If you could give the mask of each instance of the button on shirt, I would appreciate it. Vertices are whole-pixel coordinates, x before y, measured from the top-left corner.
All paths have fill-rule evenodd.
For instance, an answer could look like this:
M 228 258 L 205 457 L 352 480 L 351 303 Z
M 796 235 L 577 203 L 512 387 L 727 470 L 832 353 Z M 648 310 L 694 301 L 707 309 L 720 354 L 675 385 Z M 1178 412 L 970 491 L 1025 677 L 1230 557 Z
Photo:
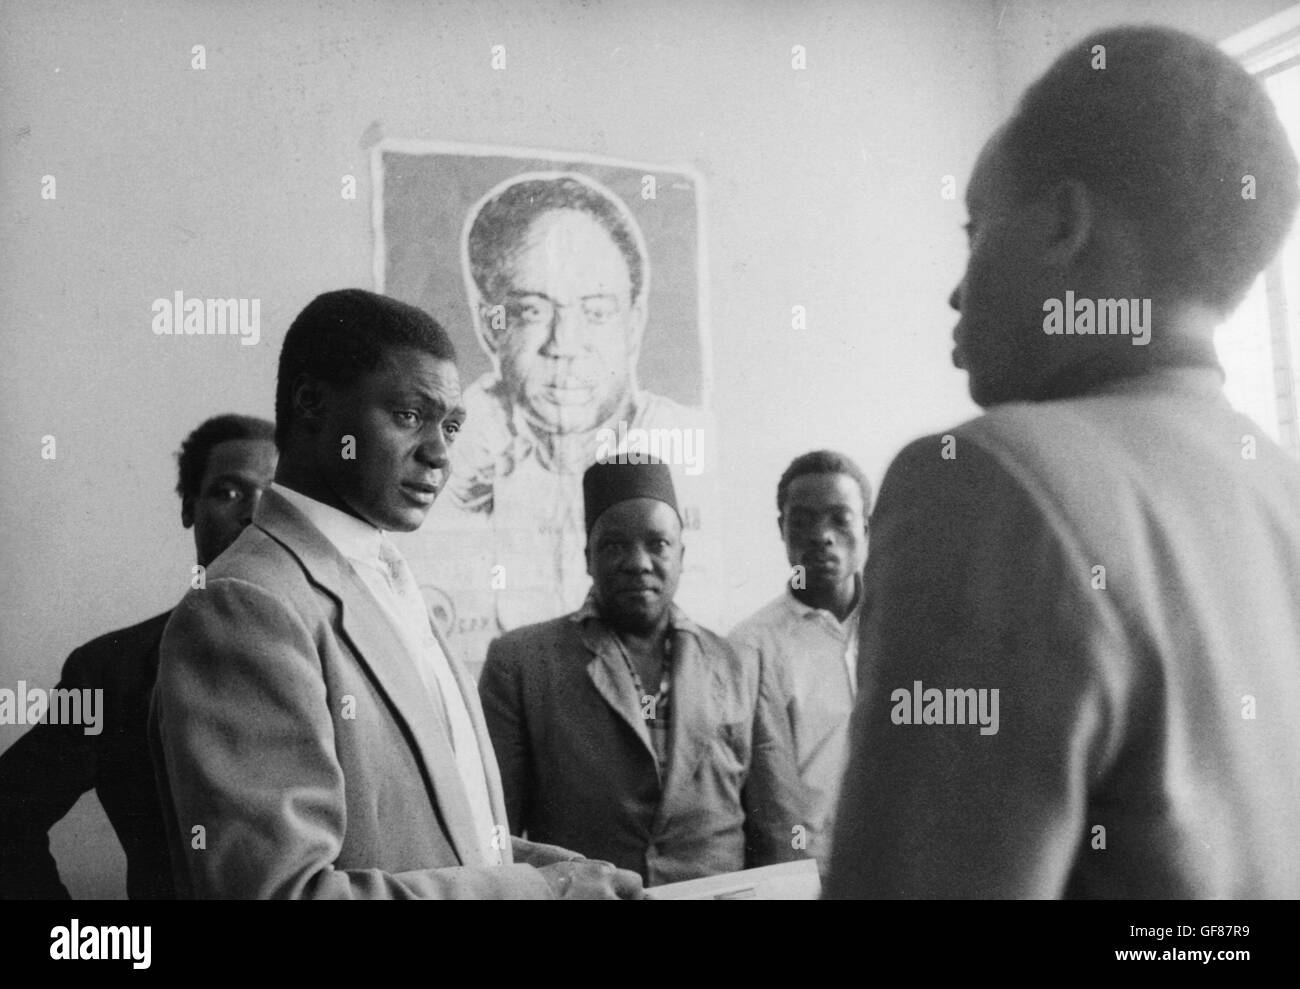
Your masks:
M 493 845 L 495 835 L 491 801 L 480 749 L 467 706 L 449 662 L 430 626 L 427 609 L 408 565 L 382 531 L 361 520 L 275 482 L 270 486 L 304 515 L 340 552 L 374 597 L 408 651 L 433 704 L 441 714 L 451 734 L 450 740 L 475 822 L 485 860 L 489 864 L 501 864 L 501 852 Z
M 857 605 L 842 623 L 829 611 L 810 607 L 796 599 L 787 587 L 786 592 L 735 627 L 729 637 L 734 643 L 759 650 L 780 692 L 779 702 L 788 715 L 798 771 L 809 792 L 808 851 L 824 866 L 828 858 L 834 811 L 847 759 L 848 726 L 857 688 L 858 627 L 861 608 L 861 589 Z

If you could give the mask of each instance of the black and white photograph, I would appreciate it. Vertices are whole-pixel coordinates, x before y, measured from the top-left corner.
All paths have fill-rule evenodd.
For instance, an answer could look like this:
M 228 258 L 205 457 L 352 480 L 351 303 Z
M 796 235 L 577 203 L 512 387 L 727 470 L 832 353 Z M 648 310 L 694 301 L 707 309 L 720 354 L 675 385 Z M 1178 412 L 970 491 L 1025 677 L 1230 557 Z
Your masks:
M 1300 4 L 1288 0 L 0 0 L 0 547 L 0 913 L 6 962 L 189 975 L 204 944 L 274 952 L 299 928 L 326 943 L 423 944 L 428 919 L 255 914 L 239 900 L 822 900 L 892 951 L 933 930 L 959 938 L 942 962 L 987 949 L 1009 973 L 1053 963 L 1112 971 L 1162 961 L 1232 973 L 1283 955 L 1279 902 L 1300 896 Z M 583 922 L 445 916 L 436 922 L 495 931 L 503 923 L 563 933 L 565 948 L 662 940 L 601 907 Z M 765 933 L 816 920 L 798 904 L 715 936 L 758 959 Z M 969 901 L 1106 901 L 1093 907 L 975 907 Z M 862 904 L 920 900 L 909 915 Z M 805 963 L 837 956 L 789 942 Z

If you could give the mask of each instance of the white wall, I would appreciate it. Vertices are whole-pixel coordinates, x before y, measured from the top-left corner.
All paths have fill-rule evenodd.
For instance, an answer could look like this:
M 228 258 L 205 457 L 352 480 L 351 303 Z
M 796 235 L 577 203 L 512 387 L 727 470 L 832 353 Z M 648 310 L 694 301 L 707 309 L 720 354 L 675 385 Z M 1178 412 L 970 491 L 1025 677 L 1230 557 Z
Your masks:
M 553 148 L 696 166 L 707 181 L 716 411 L 724 437 L 722 495 L 733 510 L 726 533 L 728 626 L 778 590 L 785 572 L 772 506 L 777 476 L 792 456 L 818 445 L 856 455 L 875 482 L 904 441 L 974 414 L 962 377 L 948 365 L 952 316 L 944 302 L 963 265 L 962 205 L 939 198 L 941 175 L 956 175 L 959 191 L 1007 96 L 1054 54 L 1056 25 L 1084 26 L 1067 6 L 960 2 L 689 3 L 461 3 L 16 3 L 0 5 L 0 225 L 0 324 L 7 360 L 0 364 L 0 546 L 0 611 L 5 621 L 0 686 L 53 682 L 66 653 L 88 638 L 170 607 L 187 585 L 193 545 L 179 524 L 172 453 L 194 424 L 220 411 L 272 414 L 275 361 L 284 330 L 301 305 L 323 289 L 373 285 L 367 134 Z M 149 304 L 179 290 L 198 296 L 260 297 L 264 334 L 255 348 L 228 338 L 154 337 Z M 54 831 L 55 847 L 74 895 L 121 895 L 121 855 L 92 797 Z M 1216 26 L 1236 30 L 1280 5 L 1224 1 Z M 340 175 L 359 178 L 357 201 L 340 199 Z M 809 329 L 790 330 L 791 306 L 807 306 Z M 507 71 L 491 70 L 488 50 L 507 45 Z M 191 71 L 191 46 L 206 45 L 207 69 Z M 44 174 L 57 177 L 57 201 L 39 198 Z M 39 458 L 44 435 L 57 436 L 57 461 Z M 807 47 L 807 71 L 789 67 L 794 44 Z M 0 749 L 22 732 L 0 726 Z
M 997 13 L 996 31 L 998 98 L 1003 112 L 1011 112 L 1021 92 L 1041 73 L 1064 48 L 1093 31 L 1119 24 L 1158 24 L 1189 31 L 1218 42 L 1294 4 L 1294 0 L 1086 0 L 1035 0 L 1028 2 L 990 0 Z

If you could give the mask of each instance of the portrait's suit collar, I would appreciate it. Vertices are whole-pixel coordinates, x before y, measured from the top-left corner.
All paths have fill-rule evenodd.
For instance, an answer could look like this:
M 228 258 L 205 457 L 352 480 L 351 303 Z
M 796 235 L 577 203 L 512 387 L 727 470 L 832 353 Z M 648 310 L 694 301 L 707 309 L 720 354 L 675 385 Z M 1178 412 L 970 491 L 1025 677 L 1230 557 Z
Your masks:
M 285 498 L 272 489 L 265 490 L 255 510 L 252 522 L 295 557 L 311 581 L 338 601 L 342 634 L 389 704 L 399 722 L 414 741 L 417 756 L 424 768 L 431 799 L 439 810 L 462 864 L 481 864 L 483 851 L 474 839 L 475 825 L 465 788 L 458 772 L 450 743 L 450 731 L 442 712 L 432 703 L 412 656 L 369 589 L 330 540 Z M 473 715 L 474 704 L 469 704 L 489 777 L 494 814 L 505 820 L 495 759 L 489 760 L 490 746 L 484 746 L 481 720 Z M 464 689 L 457 663 L 450 663 Z M 450 662 L 451 655 L 438 635 Z
M 723 664 L 712 662 L 704 650 L 701 629 L 675 605 L 671 606 L 669 625 L 673 651 L 672 710 L 672 739 L 666 779 L 661 772 L 660 785 L 666 793 L 690 791 L 685 787 L 718 729 L 717 722 L 725 689 Z M 590 657 L 586 669 L 600 695 L 639 737 L 648 759 L 655 760 L 653 745 L 642 711 L 642 700 L 637 695 L 621 646 L 613 630 L 603 621 L 593 597 L 589 595 L 583 606 L 569 618 L 579 626 L 579 636 Z M 661 805 L 661 816 L 673 809 Z

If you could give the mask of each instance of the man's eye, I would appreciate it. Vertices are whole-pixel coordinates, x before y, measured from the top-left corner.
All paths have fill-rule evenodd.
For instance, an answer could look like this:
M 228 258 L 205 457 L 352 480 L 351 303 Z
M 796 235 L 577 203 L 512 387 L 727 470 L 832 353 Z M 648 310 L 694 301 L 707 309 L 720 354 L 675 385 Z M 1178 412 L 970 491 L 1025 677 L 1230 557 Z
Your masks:
M 549 319 L 551 314 L 549 309 L 545 304 L 535 301 L 517 302 L 507 307 L 507 314 L 511 320 L 531 324 L 545 322 Z
M 463 428 L 463 424 L 456 421 L 451 421 L 444 424 L 444 429 L 449 435 L 454 436 L 458 434 Z
M 222 501 L 234 501 L 243 498 L 243 491 L 230 485 L 221 485 L 214 493 L 215 498 Z
M 403 425 L 414 425 L 418 423 L 419 419 L 418 413 L 412 410 L 398 410 L 394 412 L 394 417 Z
M 613 296 L 597 296 L 597 298 L 582 300 L 582 314 L 590 324 L 600 325 L 605 324 L 619 314 L 620 308 L 619 301 Z

